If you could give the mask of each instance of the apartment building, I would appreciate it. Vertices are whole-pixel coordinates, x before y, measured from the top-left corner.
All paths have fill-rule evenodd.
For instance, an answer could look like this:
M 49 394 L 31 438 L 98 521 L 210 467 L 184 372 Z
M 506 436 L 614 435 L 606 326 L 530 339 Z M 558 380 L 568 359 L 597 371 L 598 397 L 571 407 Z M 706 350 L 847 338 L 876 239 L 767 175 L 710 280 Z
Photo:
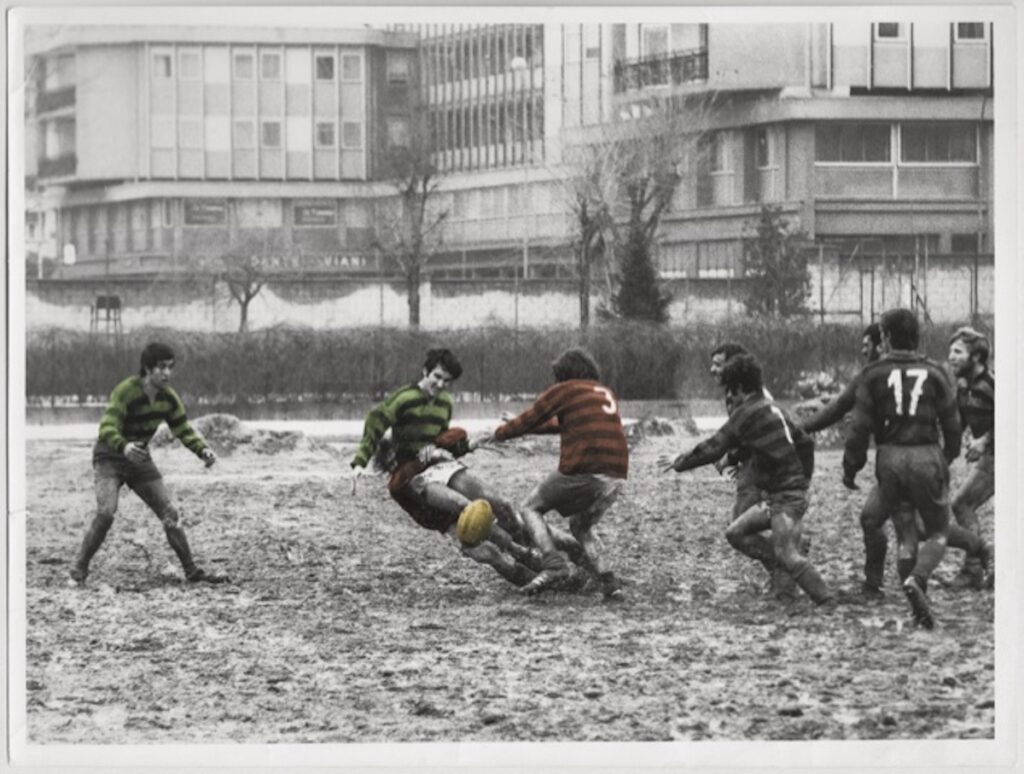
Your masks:
M 235 28 L 73 26 L 29 29 L 26 41 L 31 87 L 27 146 L 35 149 L 26 168 L 35 186 L 57 193 L 60 248 L 75 261 L 61 267 L 60 276 L 70 278 L 110 273 L 139 275 L 194 271 L 203 259 L 235 253 L 259 253 L 268 265 L 287 267 L 300 262 L 309 270 L 371 271 L 374 202 L 394 192 L 379 182 L 383 162 L 392 148 L 409 143 L 417 95 L 411 75 L 415 59 L 415 38 L 406 34 L 367 29 Z
M 297 260 L 340 274 L 373 273 L 376 261 L 371 247 L 381 203 L 395 192 L 380 174 L 389 148 L 407 144 L 410 131 L 427 131 L 443 181 L 437 204 L 449 214 L 428 278 L 572 278 L 574 225 L 567 206 L 565 149 L 614 122 L 641 121 L 655 111 L 678 110 L 694 95 L 715 95 L 697 163 L 687 171 L 662 225 L 656 254 L 663 276 L 687 284 L 691 291 L 743 280 L 743 242 L 763 204 L 775 204 L 822 249 L 834 279 L 902 261 L 991 261 L 993 166 L 993 27 L 988 22 L 893 22 L 884 23 L 395 25 L 385 29 L 227 29 L 208 39 L 195 30 L 108 27 L 37 35 L 29 50 L 39 86 L 30 123 L 38 144 L 37 180 L 60 195 L 59 228 L 62 247 L 71 244 L 79 260 L 64 276 L 110 270 L 143 274 L 166 271 L 188 256 L 222 253 L 240 244 L 286 265 Z M 416 123 L 417 105 L 425 112 L 425 128 Z

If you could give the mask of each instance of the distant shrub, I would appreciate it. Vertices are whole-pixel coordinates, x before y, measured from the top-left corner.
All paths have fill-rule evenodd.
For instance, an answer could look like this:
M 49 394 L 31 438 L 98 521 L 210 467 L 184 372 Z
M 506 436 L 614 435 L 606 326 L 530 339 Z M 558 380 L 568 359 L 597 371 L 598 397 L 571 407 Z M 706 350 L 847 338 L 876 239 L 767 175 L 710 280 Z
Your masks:
M 282 326 L 243 333 L 203 333 L 154 328 L 134 330 L 116 338 L 58 329 L 33 330 L 28 336 L 26 354 L 26 396 L 35 400 L 70 396 L 80 401 L 106 396 L 119 380 L 138 371 L 140 350 L 151 340 L 163 340 L 174 348 L 178 360 L 174 383 L 187 402 L 248 403 L 308 400 L 327 402 L 355 397 L 377 399 L 395 387 L 418 378 L 426 348 L 444 344 L 456 352 L 465 367 L 455 391 L 480 400 L 533 396 L 552 382 L 551 363 L 564 348 L 584 344 L 598 360 L 604 381 L 623 399 L 685 399 L 718 397 L 719 391 L 708 372 L 710 350 L 729 340 L 743 344 L 762 361 L 767 387 L 780 398 L 795 395 L 798 382 L 809 373 L 824 373 L 844 383 L 859 369 L 860 324 L 820 324 L 811 319 L 763 319 L 746 317 L 727 322 L 670 327 L 623 321 L 594 325 L 583 336 L 574 328 L 516 330 L 500 325 L 470 329 L 428 332 L 381 328 L 319 330 Z M 925 326 L 921 350 L 944 361 L 948 338 L 958 325 Z

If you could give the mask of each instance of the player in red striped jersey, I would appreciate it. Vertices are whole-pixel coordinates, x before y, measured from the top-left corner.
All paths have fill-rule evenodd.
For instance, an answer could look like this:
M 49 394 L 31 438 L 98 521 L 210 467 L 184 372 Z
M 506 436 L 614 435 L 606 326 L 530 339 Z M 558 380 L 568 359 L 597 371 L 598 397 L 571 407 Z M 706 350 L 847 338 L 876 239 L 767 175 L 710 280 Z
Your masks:
M 767 509 L 758 502 L 751 506 L 729 526 L 725 535 L 734 548 L 760 561 L 770 570 L 778 566 L 783 567 L 816 604 L 832 604 L 836 598 L 816 569 L 799 550 L 802 519 L 808 507 L 808 490 L 813 469 L 813 443 L 793 422 L 784 410 L 764 395 L 760 366 L 751 355 L 737 355 L 728 361 L 722 371 L 722 379 L 733 408 L 726 423 L 710 438 L 700 443 L 690 451 L 673 459 L 666 455 L 659 456 L 658 464 L 664 470 L 685 471 L 716 462 L 726 450 L 736 448 L 751 456 L 757 486 L 764 493 Z M 761 534 L 770 529 L 770 539 Z
M 556 383 L 540 394 L 530 408 L 499 426 L 492 436 L 483 436 L 477 443 L 502 441 L 531 433 L 559 433 L 561 438 L 559 469 L 535 487 L 520 508 L 532 542 L 543 554 L 543 570 L 522 590 L 529 595 L 536 594 L 567 578 L 570 573 L 567 559 L 557 548 L 555 538 L 542 516 L 553 509 L 569 519 L 570 531 L 582 548 L 580 562 L 597 577 L 606 598 L 621 597 L 620 584 L 599 553 L 593 527 L 619 496 L 628 474 L 629 454 L 617 399 L 613 391 L 600 381 L 600 371 L 594 359 L 584 349 L 572 348 L 562 352 L 552 365 Z

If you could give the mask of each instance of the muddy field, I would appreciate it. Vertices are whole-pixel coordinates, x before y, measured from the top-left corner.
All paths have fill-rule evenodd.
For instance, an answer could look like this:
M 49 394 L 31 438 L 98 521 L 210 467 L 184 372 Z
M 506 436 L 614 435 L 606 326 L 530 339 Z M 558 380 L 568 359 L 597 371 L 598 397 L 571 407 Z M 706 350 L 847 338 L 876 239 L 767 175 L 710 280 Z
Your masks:
M 806 530 L 812 537 L 811 557 L 826 578 L 843 592 L 844 604 L 827 616 L 803 601 L 787 608 L 766 594 L 767 575 L 729 547 L 723 536 L 734 487 L 709 468 L 683 475 L 658 473 L 653 462 L 660 452 L 687 449 L 696 439 L 683 433 L 643 440 L 634 449 L 629 487 L 600 529 L 607 554 L 627 584 L 624 602 L 607 604 L 595 593 L 557 592 L 525 600 L 488 569 L 461 557 L 444 537 L 421 530 L 388 499 L 382 478 L 365 479 L 354 497 L 343 475 L 352 446 L 289 438 L 221 445 L 222 461 L 209 471 L 179 445 L 153 452 L 185 520 L 199 564 L 231 575 L 232 585 L 186 587 L 157 521 L 133 494 L 124 493 L 118 519 L 93 565 L 88 589 L 68 589 L 65 574 L 94 509 L 89 443 L 40 441 L 28 443 L 27 608 L 27 703 L 30 742 L 119 744 L 184 742 L 611 741 L 992 738 L 994 733 L 993 594 L 947 589 L 960 557 L 947 555 L 930 592 L 940 625 L 931 633 L 912 628 L 890 556 L 888 599 L 878 604 L 858 599 L 862 554 L 857 514 L 865 492 L 848 493 L 840 484 L 838 451 L 820 452 Z M 545 440 L 510 444 L 505 456 L 477 451 L 470 462 L 479 474 L 519 497 L 556 464 L 555 445 Z M 981 519 L 991 537 L 992 511 L 987 505 Z M 954 468 L 955 482 L 965 474 L 962 460 Z

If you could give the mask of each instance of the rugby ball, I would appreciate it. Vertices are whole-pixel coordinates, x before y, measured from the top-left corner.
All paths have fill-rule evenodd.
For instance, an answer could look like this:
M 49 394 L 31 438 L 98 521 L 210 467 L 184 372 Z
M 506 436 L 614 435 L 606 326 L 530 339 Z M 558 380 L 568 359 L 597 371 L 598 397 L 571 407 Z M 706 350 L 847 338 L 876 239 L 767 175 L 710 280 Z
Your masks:
M 471 547 L 477 545 L 487 538 L 490 533 L 494 520 L 493 511 L 488 501 L 479 498 L 466 506 L 460 514 L 457 522 L 456 531 L 457 538 L 465 545 Z

